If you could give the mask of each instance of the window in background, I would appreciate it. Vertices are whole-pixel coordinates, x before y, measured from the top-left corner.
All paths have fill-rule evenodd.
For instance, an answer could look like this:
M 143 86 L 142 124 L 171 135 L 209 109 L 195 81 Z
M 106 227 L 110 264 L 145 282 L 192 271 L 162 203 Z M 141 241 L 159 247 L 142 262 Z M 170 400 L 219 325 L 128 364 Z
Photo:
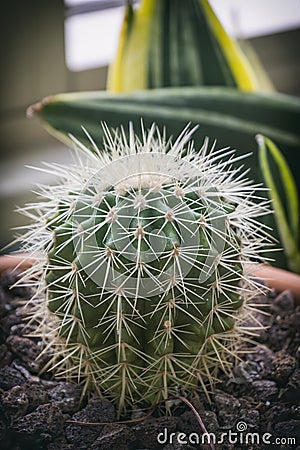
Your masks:
M 65 39 L 66 61 L 68 69 L 72 71 L 79 71 L 108 65 L 112 60 L 116 51 L 124 10 L 125 0 L 88 0 L 65 0 L 66 9 L 65 32 Z M 232 35 L 243 38 L 248 38 L 275 33 L 281 31 L 300 27 L 300 0 L 250 0 L 209 0 L 227 31 Z
M 96 10 L 89 12 L 70 14 L 65 21 L 65 40 L 66 62 L 68 69 L 72 71 L 80 71 L 108 65 L 111 61 L 116 51 L 119 37 L 119 31 L 121 26 L 124 13 L 124 7 L 115 7 L 111 8 Z M 101 3 L 97 3 L 101 8 Z
M 250 38 L 272 34 L 300 27 L 300 0 L 247 0 L 209 0 L 211 4 L 226 30 L 233 36 L 241 38 Z

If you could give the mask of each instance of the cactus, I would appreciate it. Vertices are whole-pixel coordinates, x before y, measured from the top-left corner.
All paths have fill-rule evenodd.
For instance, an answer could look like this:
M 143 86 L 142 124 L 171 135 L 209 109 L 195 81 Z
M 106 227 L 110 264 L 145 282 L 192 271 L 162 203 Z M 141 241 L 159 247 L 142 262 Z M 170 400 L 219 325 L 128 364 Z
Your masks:
M 37 262 L 24 276 L 26 283 L 33 286 L 34 294 L 28 305 L 30 321 L 40 324 L 36 332 L 43 335 L 47 344 L 44 351 L 52 354 L 48 367 L 56 369 L 58 376 L 68 377 L 84 384 L 84 391 L 91 386 L 114 399 L 120 415 L 130 405 L 140 402 L 152 404 L 175 394 L 179 385 L 191 393 L 200 384 L 207 393 L 216 378 L 219 369 L 229 374 L 244 332 L 251 333 L 245 324 L 251 317 L 251 299 L 260 289 L 245 270 L 245 264 L 259 260 L 261 248 L 270 238 L 256 218 L 268 212 L 267 203 L 255 194 L 258 188 L 245 178 L 242 168 L 233 168 L 238 159 L 230 148 L 209 151 L 207 139 L 199 151 L 195 151 L 191 137 L 194 130 L 185 129 L 174 143 L 153 125 L 147 132 L 142 126 L 140 139 L 130 125 L 128 137 L 123 129 L 112 132 L 104 125 L 105 147 L 92 153 L 77 141 L 77 161 L 72 168 L 54 165 L 47 169 L 60 175 L 62 184 L 40 188 L 42 200 L 23 209 L 35 221 L 22 239 L 26 250 L 37 256 Z

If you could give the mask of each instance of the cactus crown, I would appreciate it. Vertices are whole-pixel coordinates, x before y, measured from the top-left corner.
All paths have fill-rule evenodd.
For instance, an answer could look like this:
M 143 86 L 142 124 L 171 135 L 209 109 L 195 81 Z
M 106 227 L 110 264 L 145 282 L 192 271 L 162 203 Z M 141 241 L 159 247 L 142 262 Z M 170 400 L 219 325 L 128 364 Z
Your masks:
M 213 383 L 219 367 L 228 374 L 243 332 L 252 333 L 242 323 L 251 317 L 250 300 L 259 289 L 244 269 L 245 263 L 259 260 L 262 246 L 269 238 L 256 217 L 267 213 L 267 203 L 256 196 L 257 188 L 245 176 L 245 172 L 232 166 L 238 160 L 231 149 L 208 150 L 208 141 L 196 152 L 190 139 L 193 130 L 185 129 L 173 144 L 153 126 L 147 133 L 142 127 L 141 140 L 136 136 L 131 125 L 128 139 L 123 129 L 111 133 L 104 124 L 105 139 L 104 150 L 91 153 L 77 141 L 77 161 L 72 168 L 56 165 L 51 167 L 62 179 L 60 185 L 40 187 L 42 201 L 28 206 L 23 211 L 35 220 L 23 240 L 25 247 L 37 256 L 37 262 L 23 277 L 34 289 L 34 294 L 28 306 L 31 319 L 39 323 L 38 331 L 47 341 L 46 351 L 52 351 L 51 367 L 57 369 L 58 375 L 70 377 L 84 383 L 85 389 L 91 385 L 115 399 L 120 413 L 129 405 L 141 401 L 153 403 L 174 394 L 179 384 L 189 391 L 196 388 L 199 382 L 206 389 L 205 379 Z

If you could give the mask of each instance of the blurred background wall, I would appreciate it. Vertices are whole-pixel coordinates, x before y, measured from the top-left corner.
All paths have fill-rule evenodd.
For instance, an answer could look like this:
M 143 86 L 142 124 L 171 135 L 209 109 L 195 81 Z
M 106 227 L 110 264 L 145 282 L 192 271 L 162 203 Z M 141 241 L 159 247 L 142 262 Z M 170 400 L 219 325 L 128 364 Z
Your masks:
M 52 181 L 41 173 L 25 167 L 25 165 L 39 166 L 41 161 L 54 161 L 66 164 L 70 161 L 70 154 L 68 149 L 48 134 L 37 122 L 26 118 L 26 108 L 31 104 L 50 94 L 67 91 L 105 89 L 107 65 L 76 71 L 67 68 L 65 54 L 65 22 L 70 15 L 70 10 L 62 0 L 29 0 L 23 1 L 11 0 L 2 8 L 1 21 L 1 96 L 0 149 L 0 249 L 10 241 L 15 233 L 10 229 L 24 223 L 24 218 L 14 212 L 15 207 L 35 198 L 31 192 L 36 182 Z M 295 28 L 291 30 L 251 38 L 251 42 L 278 91 L 300 96 L 300 60 L 299 56 L 300 44 L 300 29 Z M 93 6 L 92 9 L 102 4 L 114 6 L 120 2 L 97 1 L 85 3 Z M 114 31 L 118 36 L 118 30 Z
M 27 165 L 40 166 L 40 161 L 53 161 L 67 163 L 71 160 L 69 150 L 46 132 L 36 120 L 29 120 L 26 116 L 26 110 L 28 106 L 48 95 L 60 92 L 88 89 L 101 89 L 105 88 L 106 67 L 77 72 L 72 72 L 66 68 L 65 55 L 64 25 L 66 17 L 66 7 L 63 0 L 28 0 L 24 1 L 10 0 L 5 6 L 1 21 L 1 83 L 0 162 L 0 252 L 4 252 L 3 246 L 12 241 L 14 234 L 12 228 L 25 223 L 24 216 L 14 212 L 14 208 L 36 198 L 31 192 L 37 182 L 50 182 L 49 177 L 24 166 Z

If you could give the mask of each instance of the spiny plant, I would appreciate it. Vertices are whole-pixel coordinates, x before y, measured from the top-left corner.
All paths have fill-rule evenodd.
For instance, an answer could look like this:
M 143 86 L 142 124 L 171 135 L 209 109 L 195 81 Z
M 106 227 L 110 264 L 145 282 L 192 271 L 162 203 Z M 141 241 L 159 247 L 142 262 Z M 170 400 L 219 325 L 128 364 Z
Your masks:
M 268 212 L 268 204 L 256 194 L 260 188 L 246 178 L 247 169 L 234 168 L 238 159 L 230 148 L 209 151 L 207 139 L 200 150 L 195 151 L 191 137 L 193 131 L 187 127 L 174 143 L 153 125 L 147 132 L 141 125 L 141 138 L 129 127 L 128 138 L 124 129 L 111 131 L 104 124 L 105 142 L 101 150 L 94 145 L 94 154 L 75 139 L 77 160 L 71 168 L 54 164 L 45 169 L 61 177 L 60 185 L 40 187 L 41 201 L 26 206 L 23 211 L 34 221 L 22 239 L 25 249 L 36 255 L 36 264 L 25 273 L 23 281 L 33 287 L 34 294 L 28 305 L 30 320 L 39 324 L 37 333 L 43 336 L 47 344 L 44 351 L 52 355 L 48 368 L 56 369 L 58 376 L 68 377 L 84 384 L 84 392 L 90 385 L 115 400 L 120 415 L 127 407 L 140 402 L 155 403 L 177 393 L 178 385 L 190 392 L 200 385 L 206 391 L 216 378 L 219 369 L 229 374 L 241 340 L 253 331 L 245 324 L 252 316 L 251 298 L 260 290 L 245 268 L 250 262 L 261 260 L 262 247 L 269 241 L 268 232 L 256 218 Z

